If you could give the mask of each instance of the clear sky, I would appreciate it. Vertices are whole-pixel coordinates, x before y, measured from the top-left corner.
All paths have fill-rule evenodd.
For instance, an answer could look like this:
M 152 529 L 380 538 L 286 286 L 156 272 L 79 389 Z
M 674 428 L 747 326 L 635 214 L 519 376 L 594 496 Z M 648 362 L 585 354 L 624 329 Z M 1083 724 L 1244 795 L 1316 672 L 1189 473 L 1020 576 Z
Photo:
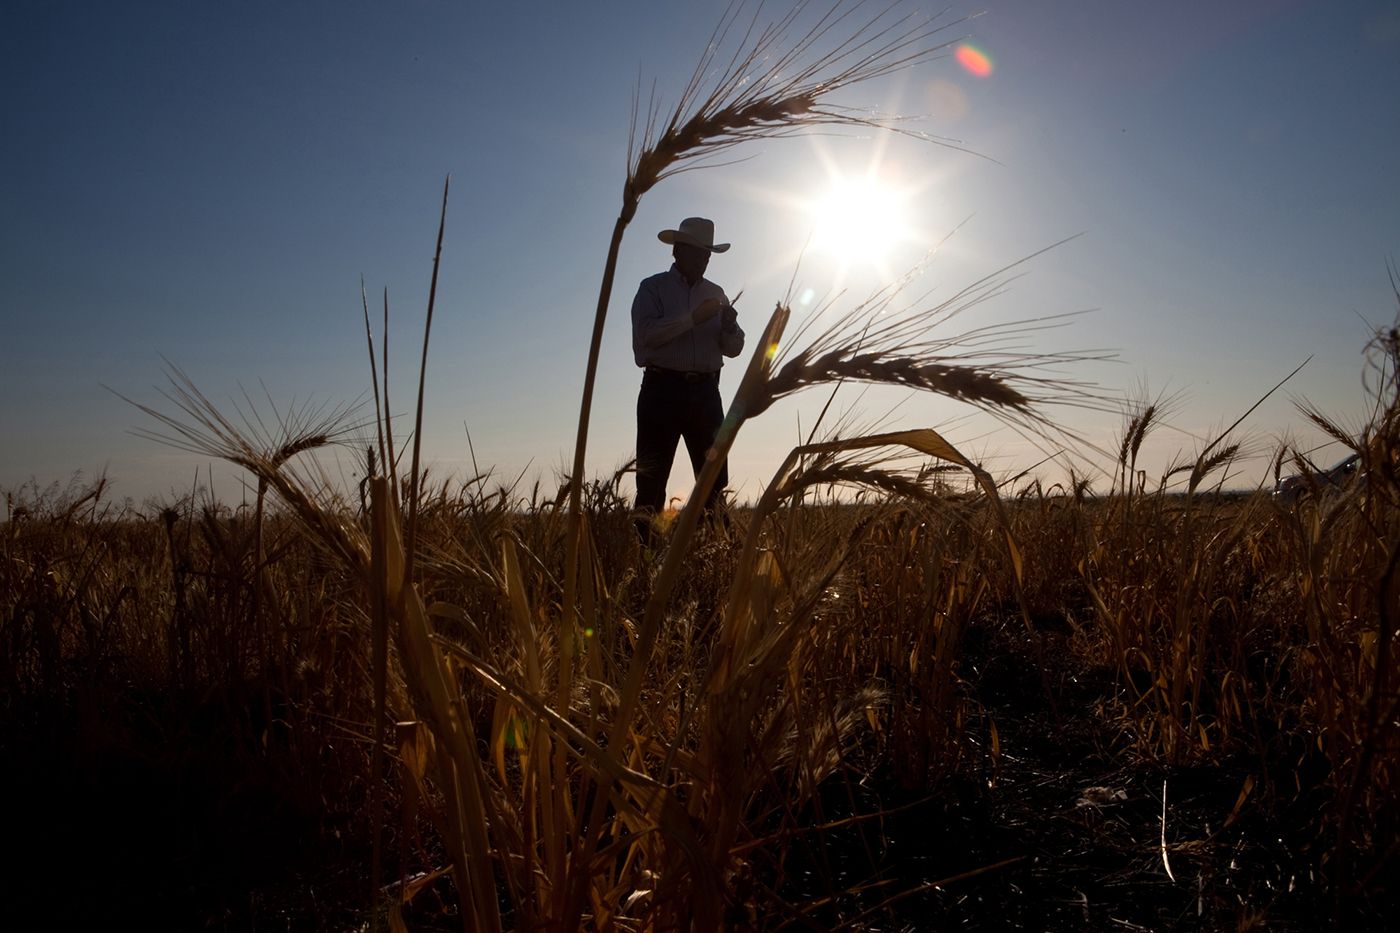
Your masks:
M 409 412 L 443 178 L 453 179 L 428 383 L 425 453 L 440 473 L 469 473 L 468 429 L 481 467 L 551 476 L 568 462 L 606 242 L 619 205 L 634 87 L 672 103 L 724 8 L 723 2 L 472 3 L 438 0 L 116 3 L 8 0 L 0 19 L 0 488 L 106 471 L 118 496 L 166 496 L 188 488 L 203 460 L 130 435 L 145 417 L 102 387 L 154 403 L 166 356 L 219 402 L 264 385 L 274 401 L 353 399 L 369 391 L 358 289 L 390 290 L 394 409 Z M 1261 452 L 1283 434 L 1316 444 L 1289 400 L 1300 396 L 1352 421 L 1362 416 L 1361 351 L 1371 325 L 1390 323 L 1396 311 L 1385 264 L 1400 257 L 1400 10 L 1395 0 L 1255 0 L 1154 3 L 1113 0 L 992 0 L 950 8 L 948 39 L 967 37 L 991 69 L 947 55 L 841 99 L 915 117 L 918 130 L 959 140 L 971 153 L 909 139 L 848 134 L 766 141 L 742 149 L 743 164 L 680 175 L 647 195 L 623 245 L 596 397 L 588 469 L 608 473 L 632 456 L 636 384 L 627 313 L 636 282 L 670 262 L 655 233 L 694 213 L 710 216 L 733 249 L 711 262 L 709 275 L 734 295 L 751 336 L 786 290 L 808 238 L 794 295 L 861 297 L 953 233 L 913 291 L 939 297 L 1065 237 L 1083 235 L 1033 260 L 1004 296 L 976 311 L 975 322 L 1093 309 L 1064 329 L 1034 338 L 1045 349 L 1113 348 L 1120 360 L 1074 372 L 1116 394 L 1179 392 L 1171 430 L 1159 434 L 1153 457 L 1194 450 L 1311 354 L 1309 365 L 1245 424 Z M 821 205 L 836 182 L 874 174 L 896 200 L 898 238 L 839 256 L 824 239 Z M 884 423 L 942 428 L 1002 472 L 1039 459 L 1022 440 L 937 399 L 911 399 Z M 826 396 L 780 404 L 739 435 L 730 484 L 750 499 Z M 1107 447 L 1122 426 L 1118 416 L 1068 414 L 1075 427 Z M 876 394 L 861 401 L 874 421 L 899 400 Z M 237 500 L 238 482 L 217 470 L 220 497 Z M 671 478 L 675 495 L 690 484 L 682 455 Z M 728 398 L 740 369 L 731 365 L 721 385 Z M 1240 480 L 1263 474 L 1263 457 Z

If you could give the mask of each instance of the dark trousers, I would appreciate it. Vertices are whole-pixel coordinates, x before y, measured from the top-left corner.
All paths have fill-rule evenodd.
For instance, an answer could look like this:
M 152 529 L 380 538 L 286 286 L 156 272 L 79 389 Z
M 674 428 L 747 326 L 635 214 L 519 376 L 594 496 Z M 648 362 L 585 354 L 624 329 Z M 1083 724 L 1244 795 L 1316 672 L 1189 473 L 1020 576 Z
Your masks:
M 660 513 L 666 505 L 666 488 L 679 439 L 684 439 L 694 473 L 698 478 L 724 416 L 716 373 L 696 376 L 649 368 L 644 373 L 637 405 L 637 509 Z M 728 481 L 727 465 L 722 465 L 715 484 L 706 502 L 706 512 L 712 511 Z

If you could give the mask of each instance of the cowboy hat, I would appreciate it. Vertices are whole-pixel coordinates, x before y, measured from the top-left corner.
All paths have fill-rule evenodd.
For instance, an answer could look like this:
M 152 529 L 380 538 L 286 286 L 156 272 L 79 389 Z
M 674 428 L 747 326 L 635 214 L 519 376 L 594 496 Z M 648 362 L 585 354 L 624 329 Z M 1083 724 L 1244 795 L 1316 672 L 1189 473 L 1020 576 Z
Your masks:
M 714 244 L 714 224 L 709 218 L 691 217 L 683 220 L 676 229 L 668 229 L 658 232 L 658 239 L 664 243 L 671 244 L 682 243 L 706 249 L 712 252 L 723 252 L 728 250 L 730 243 Z

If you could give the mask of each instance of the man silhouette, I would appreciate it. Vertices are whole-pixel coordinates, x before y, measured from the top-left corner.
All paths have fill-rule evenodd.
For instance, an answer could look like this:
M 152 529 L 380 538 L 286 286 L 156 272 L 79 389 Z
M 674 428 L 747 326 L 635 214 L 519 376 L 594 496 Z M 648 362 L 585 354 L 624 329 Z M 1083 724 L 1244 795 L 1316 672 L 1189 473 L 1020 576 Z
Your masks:
M 721 287 L 703 277 L 712 254 L 728 251 L 729 243 L 715 243 L 713 221 L 695 216 L 682 221 L 677 228 L 659 231 L 658 240 L 672 245 L 673 264 L 670 269 L 642 280 L 632 306 L 634 362 L 644 370 L 637 405 L 637 498 L 638 526 L 648 540 L 651 520 L 663 509 L 667 484 L 679 439 L 684 439 L 694 474 L 698 478 L 724 415 L 719 389 L 719 373 L 725 357 L 737 357 L 743 350 L 745 334 L 737 322 L 737 315 Z M 704 506 L 711 515 L 727 483 L 727 467 L 723 466 Z

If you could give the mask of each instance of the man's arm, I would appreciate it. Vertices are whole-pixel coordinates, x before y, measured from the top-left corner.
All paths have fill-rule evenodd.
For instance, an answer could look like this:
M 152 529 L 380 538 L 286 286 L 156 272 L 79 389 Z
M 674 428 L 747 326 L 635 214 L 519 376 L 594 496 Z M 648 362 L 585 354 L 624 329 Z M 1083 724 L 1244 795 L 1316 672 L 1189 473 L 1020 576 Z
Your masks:
M 671 342 L 717 314 L 725 305 L 724 297 L 705 299 L 687 314 L 678 315 L 670 320 L 664 320 L 664 311 L 659 295 L 644 285 L 639 291 L 634 301 L 632 311 L 634 342 L 634 351 L 657 348 Z
M 639 289 L 632 306 L 633 340 L 634 352 L 639 354 L 644 350 L 654 349 L 675 339 L 693 326 L 689 316 L 679 316 L 669 321 L 663 321 L 664 311 L 660 296 L 645 281 Z
M 728 305 L 722 311 L 723 316 L 719 338 L 719 343 L 722 354 L 727 357 L 737 357 L 743 351 L 745 339 L 744 332 L 737 322 L 737 313 L 732 306 Z

